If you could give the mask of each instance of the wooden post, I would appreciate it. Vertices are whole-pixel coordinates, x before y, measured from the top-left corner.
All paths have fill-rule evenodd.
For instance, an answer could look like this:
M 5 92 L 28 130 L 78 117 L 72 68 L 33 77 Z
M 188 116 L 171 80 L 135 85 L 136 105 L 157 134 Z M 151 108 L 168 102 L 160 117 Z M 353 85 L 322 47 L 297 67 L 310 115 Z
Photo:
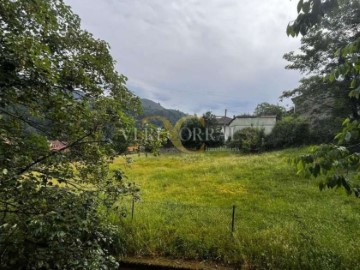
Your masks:
M 131 220 L 133 220 L 134 216 L 134 209 L 135 201 L 136 200 L 132 199 L 132 203 L 131 216 Z
M 235 211 L 236 207 L 237 206 L 233 205 L 232 210 L 232 218 L 231 229 L 232 235 L 235 231 Z

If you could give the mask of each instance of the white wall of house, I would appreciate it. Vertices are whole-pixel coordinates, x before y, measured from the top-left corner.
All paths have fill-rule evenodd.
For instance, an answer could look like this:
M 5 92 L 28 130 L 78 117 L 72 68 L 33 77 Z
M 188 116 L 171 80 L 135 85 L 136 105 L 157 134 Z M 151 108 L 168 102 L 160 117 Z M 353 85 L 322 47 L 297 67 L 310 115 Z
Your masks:
M 225 140 L 226 141 L 233 136 L 236 132 L 245 128 L 251 127 L 260 129 L 264 129 L 265 135 L 270 134 L 276 123 L 276 116 L 264 116 L 262 117 L 238 117 L 232 120 L 230 124 L 227 126 L 223 127 L 224 132 Z

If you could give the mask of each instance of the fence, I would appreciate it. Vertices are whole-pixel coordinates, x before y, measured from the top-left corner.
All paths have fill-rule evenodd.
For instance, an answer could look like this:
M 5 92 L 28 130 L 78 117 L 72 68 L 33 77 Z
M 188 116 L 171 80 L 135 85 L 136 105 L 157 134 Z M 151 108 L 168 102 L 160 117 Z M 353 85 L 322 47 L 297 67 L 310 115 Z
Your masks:
M 222 147 L 218 147 L 214 148 L 206 148 L 206 152 L 240 152 L 242 151 L 238 148 L 234 148 Z
M 128 219 L 132 221 L 159 224 L 153 220 L 157 220 L 159 222 L 163 222 L 168 225 L 181 222 L 181 226 L 188 226 L 200 228 L 208 227 L 212 225 L 218 228 L 221 227 L 225 231 L 232 233 L 234 233 L 236 228 L 236 219 L 240 217 L 236 215 L 236 206 L 234 205 L 227 207 L 204 206 L 185 204 L 170 202 L 166 203 L 162 202 L 147 202 L 131 200 L 128 204 Z
M 125 222 L 130 224 L 134 228 L 137 226 L 151 228 L 155 229 L 167 227 L 171 227 L 183 232 L 196 230 L 210 234 L 216 232 L 223 235 L 231 235 L 240 231 L 253 233 L 254 228 L 259 231 L 277 227 L 282 227 L 282 224 L 287 223 L 301 228 L 308 227 L 310 231 L 314 227 L 327 229 L 337 226 L 341 223 L 347 221 L 341 216 L 335 212 L 330 215 L 325 216 L 320 206 L 317 210 L 310 211 L 300 206 L 296 208 L 290 209 L 285 207 L 281 210 L 275 205 L 268 204 L 269 208 L 264 209 L 256 205 L 251 205 L 247 204 L 241 205 L 235 205 L 219 206 L 187 204 L 171 202 L 141 201 L 136 201 L 130 200 L 126 202 L 126 215 Z M 360 214 L 352 217 L 360 222 Z M 335 229 L 339 230 L 339 226 Z
M 269 201 L 265 208 L 254 204 L 246 203 L 242 205 L 212 206 L 209 199 L 209 206 L 168 202 L 142 201 L 126 201 L 127 214 L 121 219 L 124 238 L 128 254 L 143 256 L 172 256 L 178 258 L 206 259 L 235 262 L 242 260 L 242 255 L 261 259 L 273 258 L 274 262 L 278 261 L 280 257 L 287 258 L 294 249 L 300 261 L 305 253 L 310 258 L 314 258 L 312 252 L 319 252 L 319 258 L 328 254 L 333 254 L 334 250 L 340 254 L 346 254 L 355 250 L 360 250 L 360 242 L 351 240 L 355 233 L 360 229 L 360 214 L 356 213 L 350 216 L 340 211 L 328 211 L 326 207 L 319 205 L 310 209 L 304 204 L 294 206 L 288 205 L 281 205 L 276 201 Z M 347 243 L 345 247 L 340 245 L 338 239 L 343 243 Z M 352 233 L 348 233 L 351 228 Z

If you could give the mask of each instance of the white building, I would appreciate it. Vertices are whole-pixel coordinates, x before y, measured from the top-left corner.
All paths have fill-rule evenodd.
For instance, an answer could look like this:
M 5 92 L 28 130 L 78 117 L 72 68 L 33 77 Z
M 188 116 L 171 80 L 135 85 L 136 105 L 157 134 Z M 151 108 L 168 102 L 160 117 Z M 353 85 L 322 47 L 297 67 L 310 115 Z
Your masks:
M 223 125 L 223 129 L 225 140 L 226 141 L 233 136 L 236 132 L 245 128 L 249 128 L 250 127 L 260 129 L 264 129 L 265 135 L 270 134 L 276 123 L 276 116 L 237 116 L 232 119 L 227 125 Z

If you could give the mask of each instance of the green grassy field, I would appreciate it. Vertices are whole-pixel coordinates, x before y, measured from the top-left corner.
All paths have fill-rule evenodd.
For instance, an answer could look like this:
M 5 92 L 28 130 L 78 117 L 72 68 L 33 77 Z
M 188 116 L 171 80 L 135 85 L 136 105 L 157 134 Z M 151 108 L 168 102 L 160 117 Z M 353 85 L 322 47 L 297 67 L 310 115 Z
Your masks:
M 141 189 L 141 201 L 135 203 L 134 220 L 129 213 L 126 218 L 121 218 L 121 232 L 129 255 L 144 256 L 160 256 L 189 259 L 218 261 L 248 268 L 279 269 L 360 269 L 360 200 L 347 195 L 341 190 L 329 190 L 320 192 L 316 180 L 310 180 L 296 175 L 296 170 L 287 162 L 288 158 L 300 153 L 304 148 L 254 155 L 246 155 L 226 153 L 185 154 L 142 157 L 133 156 L 134 162 L 130 168 L 125 166 L 125 158 L 117 158 L 111 168 L 119 168 L 124 170 L 131 181 L 139 185 Z M 232 208 L 236 204 L 235 225 L 235 232 L 231 234 Z M 119 219 L 114 213 L 112 220 Z M 127 204 L 129 211 L 131 207 Z

